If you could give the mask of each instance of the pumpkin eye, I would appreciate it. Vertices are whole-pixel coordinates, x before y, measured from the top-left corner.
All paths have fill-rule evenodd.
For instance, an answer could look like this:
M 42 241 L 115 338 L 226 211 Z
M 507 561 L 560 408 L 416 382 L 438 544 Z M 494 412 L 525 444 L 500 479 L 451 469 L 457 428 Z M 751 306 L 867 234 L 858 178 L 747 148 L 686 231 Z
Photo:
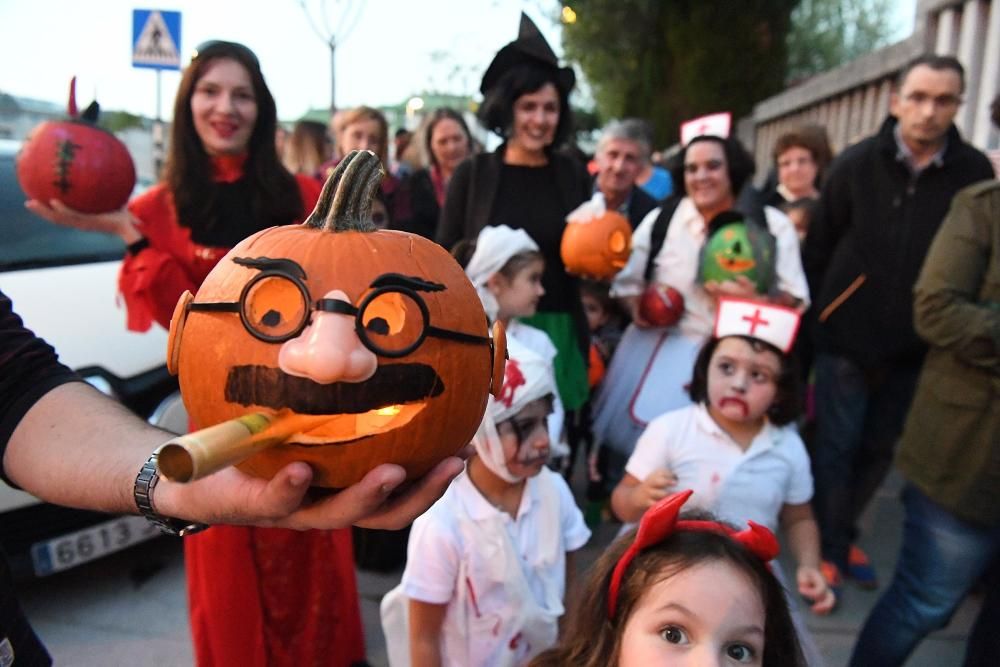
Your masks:
M 257 333 L 269 338 L 278 338 L 293 335 L 301 326 L 308 314 L 301 290 L 295 282 L 280 276 L 264 276 L 251 284 L 244 296 L 242 305 L 246 324 Z
M 411 297 L 401 292 L 389 291 L 379 294 L 367 303 L 362 314 L 362 324 L 365 337 L 378 349 L 391 353 L 406 350 L 419 341 L 425 328 L 423 313 L 418 303 Z

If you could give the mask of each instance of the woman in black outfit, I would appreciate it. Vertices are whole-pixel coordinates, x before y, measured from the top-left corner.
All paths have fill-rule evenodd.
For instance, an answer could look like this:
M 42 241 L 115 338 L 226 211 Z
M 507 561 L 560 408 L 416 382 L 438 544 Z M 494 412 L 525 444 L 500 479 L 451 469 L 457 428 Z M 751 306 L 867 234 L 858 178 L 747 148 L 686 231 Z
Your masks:
M 503 224 L 526 230 L 539 246 L 546 264 L 542 281 L 545 291 L 535 315 L 524 322 L 546 331 L 558 350 L 554 365 L 559 392 L 567 411 L 578 409 L 587 399 L 586 355 L 589 337 L 581 303 L 578 280 L 565 272 L 559 251 L 566 215 L 590 196 L 591 188 L 585 169 L 574 159 L 555 150 L 569 135 L 572 121 L 567 98 L 576 80 L 571 67 L 560 68 L 553 52 L 531 20 L 522 14 L 518 39 L 501 48 L 486 72 L 480 87 L 485 99 L 478 112 L 480 123 L 506 140 L 494 153 L 477 155 L 459 166 L 449 187 L 437 234 L 437 242 L 449 249 L 461 239 L 476 239 L 483 226 Z
M 450 108 L 437 108 L 426 120 L 422 133 L 425 154 L 429 157 L 430 166 L 413 172 L 401 185 L 396 197 L 392 228 L 417 234 L 433 240 L 436 235 L 440 214 L 451 179 L 456 169 L 472 152 L 472 141 L 470 132 L 461 114 Z

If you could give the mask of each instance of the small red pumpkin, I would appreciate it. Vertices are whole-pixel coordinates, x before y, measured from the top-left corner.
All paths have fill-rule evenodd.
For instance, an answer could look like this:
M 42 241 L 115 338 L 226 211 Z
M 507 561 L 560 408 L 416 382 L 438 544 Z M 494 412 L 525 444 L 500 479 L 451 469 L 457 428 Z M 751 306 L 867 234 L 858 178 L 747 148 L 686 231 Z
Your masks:
M 484 414 L 489 391 L 502 383 L 505 347 L 501 327 L 490 341 L 486 313 L 464 271 L 445 249 L 419 236 L 400 231 L 376 230 L 371 220 L 371 201 L 383 178 L 378 157 L 368 151 L 350 153 L 332 173 L 311 216 L 302 224 L 268 228 L 238 243 L 212 270 L 194 297 L 185 292 L 171 322 L 167 367 L 177 373 L 186 408 L 197 426 L 204 428 L 252 413 L 321 418 L 322 422 L 237 464 L 248 474 L 269 478 L 290 461 L 304 461 L 313 465 L 315 485 L 338 488 L 352 485 L 377 465 L 388 461 L 405 467 L 409 477 L 417 477 L 470 442 Z
M 103 213 L 119 209 L 126 203 L 134 187 L 136 179 L 134 164 L 126 146 L 111 133 L 96 126 L 97 102 L 92 105 L 92 117 L 85 113 L 82 118 L 76 113 L 75 76 L 71 82 L 68 110 L 69 119 L 58 121 L 46 121 L 34 128 L 17 156 L 16 173 L 19 182 L 27 197 L 46 203 L 53 199 L 58 199 L 71 208 L 84 213 Z
M 684 299 L 680 292 L 673 287 L 657 284 L 650 284 L 640 297 L 639 308 L 639 316 L 647 322 L 655 326 L 667 327 L 675 325 L 680 319 L 684 311 Z
M 631 247 L 631 227 L 627 219 L 615 211 L 607 211 L 602 215 L 586 222 L 568 223 L 565 227 L 562 238 L 560 252 L 567 272 L 581 277 L 599 280 L 609 280 L 625 266 L 629 258 Z

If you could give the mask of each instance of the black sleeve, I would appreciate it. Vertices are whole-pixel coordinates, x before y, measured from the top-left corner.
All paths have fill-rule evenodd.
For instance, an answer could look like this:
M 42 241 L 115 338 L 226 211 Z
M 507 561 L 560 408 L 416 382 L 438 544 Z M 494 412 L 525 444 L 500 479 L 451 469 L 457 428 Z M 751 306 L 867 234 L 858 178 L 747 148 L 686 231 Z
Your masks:
M 9 439 L 26 412 L 45 394 L 58 385 L 80 379 L 76 374 L 59 362 L 54 349 L 23 326 L 23 322 L 13 310 L 11 300 L 0 291 L 0 462 L 4 457 Z M 11 483 L 3 472 L 4 482 Z
M 820 300 L 823 280 L 833 252 L 850 225 L 852 213 L 850 183 L 853 160 L 851 155 L 846 153 L 837 158 L 829 170 L 827 178 L 821 192 L 815 214 L 809 225 L 802 251 L 802 261 L 814 306 Z
M 449 251 L 456 243 L 464 238 L 469 213 L 467 205 L 473 170 L 473 157 L 460 164 L 453 175 L 449 184 L 438 226 L 436 238 L 437 243 Z

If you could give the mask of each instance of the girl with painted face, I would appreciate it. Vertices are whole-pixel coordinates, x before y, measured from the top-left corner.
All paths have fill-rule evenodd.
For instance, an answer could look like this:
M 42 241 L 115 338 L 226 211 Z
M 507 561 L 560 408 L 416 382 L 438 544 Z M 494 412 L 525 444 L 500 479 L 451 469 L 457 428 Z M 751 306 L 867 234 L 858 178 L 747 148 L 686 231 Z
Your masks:
M 612 544 L 590 570 L 579 601 L 568 614 L 565 635 L 559 646 L 542 654 L 531 663 L 532 667 L 644 667 L 648 665 L 694 666 L 717 665 L 754 665 L 762 667 L 798 667 L 804 664 L 782 588 L 766 565 L 777 554 L 778 544 L 771 532 L 755 523 L 739 531 L 704 514 L 678 513 L 692 491 L 683 491 L 662 499 L 644 515 L 639 527 Z
M 573 570 L 571 553 L 585 544 L 591 535 L 564 479 L 544 466 L 550 452 L 547 422 L 554 386 L 550 364 L 510 338 L 504 383 L 498 398 L 490 397 L 484 419 L 473 441 L 476 453 L 469 461 L 466 472 L 455 480 L 443 497 L 413 524 L 408 547 L 408 560 L 401 584 L 382 600 L 382 617 L 391 665 L 515 666 L 525 664 L 535 655 L 555 643 L 568 580 Z
M 652 421 L 640 437 L 626 467 L 626 474 L 612 494 L 612 509 L 624 521 L 637 521 L 652 504 L 677 489 L 693 489 L 692 504 L 736 525 L 752 520 L 774 531 L 783 527 L 797 565 L 794 588 L 809 601 L 815 614 L 828 614 L 837 600 L 821 574 L 818 530 L 810 505 L 813 488 L 808 455 L 793 423 L 798 414 L 798 374 L 788 355 L 800 322 L 797 310 L 745 300 L 721 298 L 713 337 L 702 349 L 695 363 L 689 391 L 694 405 L 670 412 Z M 807 658 L 811 665 L 819 664 L 819 655 L 805 631 L 804 624 L 796 617 Z

